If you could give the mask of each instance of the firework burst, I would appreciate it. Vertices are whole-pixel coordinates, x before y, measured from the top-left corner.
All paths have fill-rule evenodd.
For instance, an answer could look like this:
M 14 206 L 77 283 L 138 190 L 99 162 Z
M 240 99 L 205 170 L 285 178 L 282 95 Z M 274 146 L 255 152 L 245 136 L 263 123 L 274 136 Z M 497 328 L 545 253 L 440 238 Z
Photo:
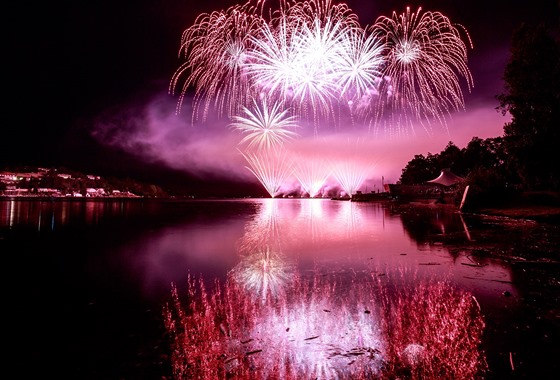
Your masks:
M 453 112 L 465 108 L 460 79 L 464 79 L 469 91 L 474 83 L 467 65 L 467 45 L 462 40 L 460 30 L 464 31 L 470 46 L 470 38 L 465 29 L 438 12 L 411 12 L 410 7 L 402 14 L 393 13 L 392 17 L 380 16 L 373 25 L 363 28 L 359 25 L 358 18 L 346 4 L 335 5 L 329 0 L 293 2 L 280 0 L 280 9 L 272 10 L 267 4 L 268 20 L 263 17 L 264 1 L 249 1 L 245 4 L 233 6 L 224 11 L 203 14 L 183 34 L 180 48 L 186 62 L 173 74 L 169 92 L 180 92 L 178 112 L 189 88 L 195 88 L 193 118 L 205 118 L 211 107 L 215 107 L 219 115 L 226 114 L 230 117 L 240 114 L 257 96 L 281 102 L 294 113 L 313 120 L 316 127 L 320 120 L 333 118 L 344 108 L 373 124 L 390 121 L 392 128 L 400 133 L 412 126 L 414 122 L 437 121 L 446 126 L 446 117 Z
M 255 148 L 259 150 L 268 149 L 279 149 L 285 142 L 296 138 L 298 135 L 289 128 L 297 128 L 296 117 L 288 115 L 288 109 L 283 109 L 282 103 L 275 103 L 269 108 L 265 97 L 260 105 L 254 100 L 254 111 L 244 107 L 246 116 L 233 116 L 233 121 L 229 126 L 245 134 L 245 136 L 240 142 L 241 145 L 248 143 L 247 149 L 251 150 Z
M 395 11 L 391 17 L 380 16 L 372 27 L 372 33 L 383 41 L 387 63 L 383 71 L 382 96 L 379 106 L 391 108 L 397 111 L 398 118 L 405 125 L 409 118 L 417 121 L 428 120 L 437 120 L 445 125 L 445 119 L 452 111 L 464 108 L 464 101 L 459 79 L 464 78 L 470 91 L 472 85 L 472 78 L 467 65 L 467 46 L 462 40 L 458 29 L 440 12 L 423 12 L 421 7 L 416 13 L 407 8 L 406 12 L 399 15 Z
M 384 62 L 384 58 L 381 54 L 383 46 L 380 44 L 380 40 L 374 36 L 358 29 L 354 29 L 348 36 L 348 48 L 343 50 L 339 58 L 337 85 L 342 99 L 345 99 L 351 109 L 358 107 L 362 104 L 363 99 L 378 93 L 377 88 L 380 82 L 381 70 Z
M 244 72 L 246 61 L 247 52 L 250 48 L 251 36 L 256 34 L 262 28 L 264 21 L 255 8 L 248 3 L 244 5 L 235 5 L 224 11 L 201 14 L 193 25 L 183 32 L 181 43 L 180 55 L 184 57 L 185 61 L 175 72 L 171 81 L 169 91 L 173 93 L 180 92 L 179 99 L 176 112 L 180 112 L 187 93 L 192 85 L 195 89 L 193 118 L 198 118 L 199 112 L 203 121 L 212 105 L 218 110 L 219 115 L 225 113 L 229 115 L 237 114 L 241 109 L 254 95 L 251 91 L 250 82 Z

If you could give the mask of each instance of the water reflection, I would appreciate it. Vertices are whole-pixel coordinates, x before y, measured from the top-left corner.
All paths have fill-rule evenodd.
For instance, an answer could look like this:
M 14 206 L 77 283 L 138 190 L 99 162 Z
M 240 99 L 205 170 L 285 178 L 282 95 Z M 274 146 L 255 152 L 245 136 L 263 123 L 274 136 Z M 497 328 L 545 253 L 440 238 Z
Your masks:
M 166 353 L 160 357 L 157 348 L 162 348 L 161 306 L 170 298 L 170 284 L 176 284 L 178 299 L 190 326 L 198 327 L 188 338 L 179 331 L 183 323 L 171 312 L 179 341 L 193 343 L 193 354 L 177 345 L 176 370 L 189 360 L 212 361 L 204 367 L 232 374 L 249 368 L 272 374 L 280 363 L 288 370 L 353 377 L 372 376 L 390 370 L 402 379 L 414 377 L 418 368 L 440 368 L 443 349 L 456 379 L 461 377 L 458 368 L 479 368 L 484 362 L 475 348 L 476 339 L 466 341 L 463 334 L 480 331 L 478 302 L 485 316 L 484 345 L 490 368 L 487 379 L 511 376 L 510 356 L 518 374 L 542 374 L 555 366 L 558 290 L 557 266 L 537 260 L 546 252 L 557 255 L 560 235 L 555 227 L 525 222 L 513 222 L 456 213 L 443 207 L 396 207 L 392 204 L 362 203 L 325 200 L 273 199 L 168 201 L 152 200 L 117 200 L 93 201 L 85 200 L 0 200 L 0 252 L 15 263 L 7 267 L 22 269 L 28 287 L 20 288 L 23 314 L 51 318 L 53 329 L 25 326 L 26 341 L 44 342 L 45 349 L 40 350 L 44 363 L 55 367 L 59 357 L 69 358 L 58 371 L 84 378 L 140 378 L 152 370 L 155 378 L 170 377 Z M 68 341 L 67 346 L 45 358 L 53 339 Z M 200 281 L 186 285 L 187 273 L 198 276 Z M 201 298 L 203 283 L 207 298 Z
M 265 303 L 268 296 L 277 297 L 284 293 L 284 289 L 293 279 L 292 266 L 288 264 L 287 260 L 283 258 L 281 252 L 272 251 L 268 246 L 262 249 L 258 249 L 251 253 L 246 253 L 242 258 L 240 262 L 230 273 L 236 281 L 244 286 L 247 291 L 261 299 Z
M 484 323 L 477 303 L 470 293 L 459 291 L 446 282 L 420 280 L 404 286 L 398 274 L 393 278 L 363 275 L 353 276 L 350 282 L 337 276 L 304 278 L 297 276 L 288 284 L 280 297 L 266 299 L 265 303 L 255 302 L 236 281 L 228 281 L 222 290 L 206 294 L 204 284 L 191 278 L 187 304 L 182 304 L 178 292 L 174 289 L 172 302 L 166 308 L 166 325 L 172 337 L 172 357 L 173 371 L 176 378 L 217 378 L 340 379 L 375 378 L 472 379 L 482 376 L 486 369 L 486 361 L 480 346 Z
M 37 200 L 14 199 L 7 201 L 0 201 L 0 227 L 17 228 L 27 228 L 34 225 L 38 231 L 53 231 L 58 228 L 68 225 L 75 222 L 88 225 L 96 225 L 104 218 L 117 216 L 126 214 L 132 207 L 131 203 L 124 200 L 117 201 L 111 200 L 88 201 L 76 200 Z
M 223 285 L 207 292 L 204 281 L 190 277 L 187 304 L 183 306 L 178 290 L 173 289 L 174 300 L 166 308 L 167 326 L 173 337 L 173 369 L 178 378 L 216 376 L 223 378 L 280 378 L 284 379 L 379 378 L 395 377 L 472 379 L 483 375 L 487 363 L 480 346 L 484 325 L 479 306 L 472 294 L 456 287 L 450 281 L 455 263 L 443 249 L 425 266 L 407 255 L 416 256 L 419 243 L 397 217 L 378 204 L 362 204 L 321 200 L 288 200 L 268 199 L 262 201 L 253 218 L 246 223 L 244 232 L 236 245 L 240 262 L 229 271 Z M 445 234 L 457 227 L 458 218 L 438 214 L 425 226 L 437 228 L 437 234 Z

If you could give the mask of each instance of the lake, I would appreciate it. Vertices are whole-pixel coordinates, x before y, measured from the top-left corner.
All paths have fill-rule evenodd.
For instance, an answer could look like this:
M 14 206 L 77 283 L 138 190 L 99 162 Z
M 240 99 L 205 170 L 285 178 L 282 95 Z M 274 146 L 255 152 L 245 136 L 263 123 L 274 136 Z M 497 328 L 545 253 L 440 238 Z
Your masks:
M 7 261 L 4 267 L 9 308 L 7 328 L 14 326 L 11 356 L 20 377 L 47 376 L 77 379 L 163 379 L 194 371 L 200 375 L 219 370 L 226 376 L 242 378 L 247 371 L 262 376 L 304 374 L 334 378 L 380 377 L 389 369 L 403 378 L 421 378 L 437 372 L 433 364 L 446 362 L 446 374 L 471 374 L 474 367 L 486 368 L 484 379 L 549 378 L 560 369 L 560 268 L 559 264 L 560 234 L 559 226 L 463 213 L 444 205 L 401 205 L 390 202 L 355 202 L 320 199 L 145 200 L 141 199 L 65 200 L 0 199 L 0 252 Z M 183 320 L 197 324 L 188 331 L 169 331 L 169 318 L 176 318 L 173 288 L 189 310 Z M 214 301 L 195 303 L 201 287 Z M 191 363 L 180 350 L 192 351 L 198 364 Z

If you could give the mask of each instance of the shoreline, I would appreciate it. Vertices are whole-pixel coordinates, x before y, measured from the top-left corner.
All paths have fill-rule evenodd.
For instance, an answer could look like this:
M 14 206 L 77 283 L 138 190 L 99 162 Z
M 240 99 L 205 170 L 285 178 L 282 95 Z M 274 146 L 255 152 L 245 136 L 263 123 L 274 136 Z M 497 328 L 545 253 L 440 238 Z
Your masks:
M 531 220 L 537 222 L 555 224 L 560 224 L 560 205 L 532 204 L 521 203 L 517 204 L 513 203 L 507 205 L 492 207 L 485 207 L 473 208 L 465 213 L 469 213 L 497 217 L 501 217 L 520 220 Z M 62 201 L 109 201 L 132 200 L 150 200 L 171 201 L 212 199 L 216 198 L 171 197 L 153 197 L 131 196 L 97 197 L 62 197 L 40 196 L 16 196 L 0 195 L 0 201 L 49 201 L 53 202 Z M 357 202 L 392 202 L 404 206 L 420 207 L 425 206 L 430 207 L 444 206 L 447 204 L 439 204 L 416 202 L 402 202 L 380 197 L 380 199 L 370 200 L 361 200 Z M 240 198 L 222 198 L 225 199 L 248 199 L 239 197 Z M 333 200 L 342 200 L 340 199 L 330 199 Z

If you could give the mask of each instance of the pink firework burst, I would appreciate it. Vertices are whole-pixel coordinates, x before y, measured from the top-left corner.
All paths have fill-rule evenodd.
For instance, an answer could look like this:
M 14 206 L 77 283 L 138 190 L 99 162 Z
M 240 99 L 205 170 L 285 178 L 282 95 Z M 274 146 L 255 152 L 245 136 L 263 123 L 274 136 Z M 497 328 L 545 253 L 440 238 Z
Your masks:
M 437 120 L 445 125 L 445 119 L 452 111 L 464 108 L 464 101 L 459 78 L 465 78 L 469 91 L 472 86 L 472 77 L 467 65 L 467 45 L 463 42 L 459 31 L 446 16 L 438 12 L 423 12 L 421 7 L 416 13 L 407 8 L 406 12 L 401 14 L 394 12 L 391 18 L 383 16 L 379 17 L 373 26 L 373 33 L 384 42 L 387 64 L 383 71 L 382 95 L 380 107 L 392 108 L 405 124 L 407 119 L 418 120 Z
M 275 103 L 269 107 L 266 98 L 259 104 L 255 99 L 253 103 L 255 108 L 251 109 L 244 107 L 246 116 L 232 116 L 233 121 L 229 126 L 242 132 L 245 136 L 240 142 L 241 145 L 247 143 L 247 149 L 251 150 L 255 148 L 259 150 L 266 149 L 278 149 L 287 141 L 294 139 L 299 135 L 290 129 L 299 127 L 295 117 L 288 115 L 288 109 L 284 109 L 282 103 Z
M 185 62 L 176 70 L 172 78 L 169 89 L 170 93 L 180 92 L 177 108 L 177 112 L 181 112 L 181 107 L 191 86 L 195 88 L 193 118 L 198 118 L 199 112 L 203 121 L 208 114 L 210 106 L 214 106 L 220 115 L 225 113 L 229 116 L 238 113 L 243 105 L 246 105 L 253 96 L 249 79 L 244 72 L 247 53 L 251 46 L 251 36 L 255 34 L 262 28 L 264 21 L 257 11 L 250 3 L 243 5 L 235 5 L 224 11 L 218 11 L 199 15 L 194 25 L 185 30 L 182 36 L 180 54 L 185 57 Z

